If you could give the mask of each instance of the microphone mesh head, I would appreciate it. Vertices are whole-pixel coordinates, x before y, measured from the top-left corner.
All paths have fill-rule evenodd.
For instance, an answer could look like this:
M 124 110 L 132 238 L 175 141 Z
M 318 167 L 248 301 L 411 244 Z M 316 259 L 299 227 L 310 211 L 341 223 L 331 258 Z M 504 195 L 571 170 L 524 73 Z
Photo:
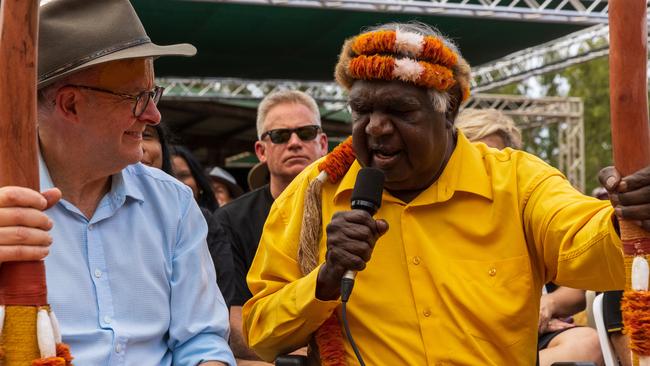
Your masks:
M 351 198 L 351 202 L 360 201 L 370 202 L 372 204 L 378 209 L 381 205 L 384 178 L 385 178 L 383 171 L 375 168 L 367 167 L 361 169 L 358 174 L 352 194 Z

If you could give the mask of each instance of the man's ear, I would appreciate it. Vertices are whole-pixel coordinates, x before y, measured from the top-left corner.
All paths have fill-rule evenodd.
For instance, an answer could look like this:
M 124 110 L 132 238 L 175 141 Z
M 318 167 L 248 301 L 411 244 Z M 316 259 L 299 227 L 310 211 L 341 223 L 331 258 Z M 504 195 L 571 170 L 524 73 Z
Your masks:
M 264 143 L 264 142 L 257 140 L 259 141 L 256 141 L 254 146 L 256 155 L 260 162 L 266 162 L 267 159 L 266 154 L 266 147 Z
M 462 100 L 462 90 L 457 82 L 452 88 L 448 90 L 449 98 L 449 104 L 445 116 L 447 123 L 448 127 L 452 127 L 458 114 L 459 110 Z
M 321 156 L 323 156 L 327 154 L 328 152 L 328 138 L 327 136 L 323 131 L 318 138 L 319 138 L 319 142 L 321 149 L 322 153 Z
M 62 87 L 56 92 L 54 102 L 54 108 L 55 112 L 59 114 L 67 120 L 78 120 L 77 105 L 80 96 L 77 90 L 71 87 Z

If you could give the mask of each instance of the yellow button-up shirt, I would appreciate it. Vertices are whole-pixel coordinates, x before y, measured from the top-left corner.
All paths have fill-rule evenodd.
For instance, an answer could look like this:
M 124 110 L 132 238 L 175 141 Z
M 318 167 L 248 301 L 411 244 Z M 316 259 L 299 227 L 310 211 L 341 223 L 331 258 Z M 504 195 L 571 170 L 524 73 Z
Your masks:
M 348 318 L 352 333 L 366 363 L 372 365 L 533 365 L 535 361 L 539 302 L 542 285 L 550 281 L 564 286 L 598 290 L 621 289 L 624 284 L 624 267 L 620 242 L 611 221 L 613 211 L 609 203 L 584 196 L 575 190 L 558 171 L 530 154 L 509 149 L 500 151 L 471 143 L 460 133 L 457 146 L 439 179 L 409 203 L 404 203 L 384 190 L 382 206 L 375 216 L 389 222 L 389 231 L 377 241 L 372 257 L 364 271 L 358 273 L 353 293 L 348 304 Z M 251 347 L 266 360 L 306 344 L 311 335 L 332 312 L 340 312 L 340 301 L 319 301 L 315 296 L 318 268 L 303 278 L 297 262 L 298 242 L 306 188 L 319 172 L 313 164 L 295 180 L 275 202 L 268 217 L 256 256 L 248 275 L 248 284 L 254 296 L 243 308 L 244 332 Z M 323 233 L 335 211 L 350 210 L 350 196 L 360 167 L 356 161 L 339 184 L 326 183 L 323 188 Z M 350 365 L 357 364 L 353 351 L 346 341 L 347 360 Z M 324 234 L 320 244 L 320 262 L 324 261 L 327 241 Z

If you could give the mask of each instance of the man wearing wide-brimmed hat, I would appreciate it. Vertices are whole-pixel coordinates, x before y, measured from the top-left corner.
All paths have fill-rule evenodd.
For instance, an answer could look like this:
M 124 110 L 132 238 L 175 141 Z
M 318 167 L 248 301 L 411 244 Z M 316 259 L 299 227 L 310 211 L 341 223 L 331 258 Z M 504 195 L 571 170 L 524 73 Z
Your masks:
M 197 50 L 191 45 L 158 46 L 151 42 L 128 0 L 52 0 L 41 7 L 39 36 L 38 121 L 41 195 L 25 188 L 7 187 L 0 189 L 0 248 L 0 261 L 38 259 L 45 256 L 51 241 L 50 254 L 45 258 L 50 302 L 59 317 L 64 341 L 69 343 L 77 365 L 235 365 L 228 343 L 228 313 L 216 283 L 214 270 L 206 245 L 206 223 L 188 188 L 162 172 L 142 165 L 142 135 L 146 126 L 159 124 L 161 116 L 156 106 L 163 89 L 154 85 L 153 58 L 170 55 L 193 56 Z M 23 233 L 15 238 L 11 232 Z

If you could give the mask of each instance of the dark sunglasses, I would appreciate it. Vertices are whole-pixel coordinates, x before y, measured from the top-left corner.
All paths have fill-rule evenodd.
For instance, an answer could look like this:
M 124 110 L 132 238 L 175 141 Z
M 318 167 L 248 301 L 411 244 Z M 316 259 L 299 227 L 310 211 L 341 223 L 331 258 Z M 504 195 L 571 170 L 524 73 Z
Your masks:
M 285 143 L 289 141 L 294 132 L 302 141 L 310 141 L 315 139 L 321 129 L 320 126 L 314 125 L 309 125 L 293 129 L 285 129 L 287 128 L 270 130 L 265 132 L 261 135 L 260 140 L 262 140 L 267 136 L 269 136 L 271 141 L 275 144 L 281 144 Z

